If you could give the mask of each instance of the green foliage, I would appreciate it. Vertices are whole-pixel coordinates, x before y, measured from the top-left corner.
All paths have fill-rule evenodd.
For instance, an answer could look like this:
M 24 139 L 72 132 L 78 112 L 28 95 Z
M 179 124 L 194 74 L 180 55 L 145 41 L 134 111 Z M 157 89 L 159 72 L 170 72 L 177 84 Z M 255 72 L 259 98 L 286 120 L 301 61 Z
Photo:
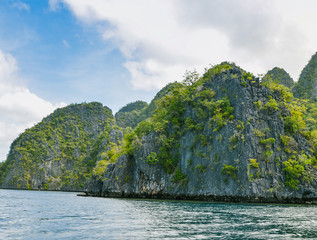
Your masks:
M 244 123 L 242 121 L 238 120 L 239 124 L 237 126 L 237 130 L 242 131 L 244 130 Z
M 182 173 L 180 168 L 176 168 L 175 172 L 174 173 L 173 178 L 170 180 L 174 183 L 178 183 L 176 184 L 181 183 L 183 185 L 187 184 L 188 180 L 186 177 L 186 176 L 187 175 Z
M 9 170 L 13 175 L 13 179 L 20 179 L 11 183 L 10 187 L 33 188 L 38 188 L 32 179 L 39 178 L 45 184 L 41 187 L 51 189 L 53 182 L 48 178 L 57 179 L 54 182 L 56 188 L 77 189 L 82 189 L 83 185 L 91 175 L 98 159 L 100 158 L 105 146 L 103 143 L 108 141 L 108 133 L 111 131 L 114 120 L 110 109 L 104 107 L 99 103 L 91 102 L 93 103 L 73 104 L 57 110 L 32 128 L 28 129 L 17 138 L 12 144 L 6 163 L 6 170 L 1 177 L 2 179 Z M 58 174 L 45 177 L 45 171 L 51 165 L 57 169 Z
M 317 148 L 317 130 L 312 130 L 310 133 L 310 141 L 313 147 L 313 149 L 316 156 Z
M 151 132 L 154 131 L 154 127 L 155 127 L 153 123 L 150 119 L 144 121 L 139 123 L 135 130 L 135 134 L 140 138 L 143 136 L 147 135 Z
M 87 168 L 88 166 L 89 172 L 96 164 L 96 162 L 101 150 L 103 150 L 102 147 L 102 143 L 107 137 L 106 135 L 102 134 L 100 134 L 94 142 L 92 146 L 91 150 L 88 155 Z
M 193 98 L 198 100 L 201 101 L 197 103 L 200 105 L 203 105 L 208 109 L 212 111 L 214 109 L 214 105 L 213 101 L 209 101 L 212 100 L 214 98 L 216 93 L 212 90 L 210 89 L 207 89 L 199 91 L 193 96 Z
M 129 155 L 133 155 L 134 153 L 137 148 L 139 139 L 138 138 L 135 132 L 135 131 L 130 132 L 132 133 L 128 133 L 124 135 L 124 137 L 122 145 L 122 149 L 123 153 Z
M 297 144 L 293 137 L 285 135 L 280 134 L 280 137 L 284 147 L 284 151 L 287 153 L 291 153 L 291 152 L 296 150 L 297 146 Z
M 102 160 L 98 162 L 96 167 L 95 167 L 93 172 L 94 174 L 95 175 L 100 176 L 104 173 L 108 166 L 111 162 L 106 160 Z
M 301 180 L 303 180 L 310 183 L 311 177 L 309 168 L 312 164 L 312 159 L 307 157 L 304 153 L 302 155 L 295 156 L 297 155 L 292 155 L 288 160 L 283 162 L 284 168 L 282 170 L 286 172 L 286 176 L 285 185 L 295 189 L 298 189 L 297 185 L 299 184 Z
M 242 76 L 244 80 L 253 80 L 253 76 L 252 73 L 248 72 L 244 72 L 244 74 Z
M 288 88 L 276 82 L 272 82 L 268 81 L 269 82 L 262 82 L 263 86 L 267 87 L 272 93 L 279 95 L 279 98 L 273 99 L 275 98 L 270 97 L 270 99 L 263 107 L 263 109 L 267 109 L 271 114 L 274 111 L 281 110 L 284 112 L 282 117 L 283 117 L 285 125 L 285 131 L 289 134 L 299 133 L 297 132 L 303 133 L 306 128 L 306 124 L 304 120 L 304 115 L 306 111 L 306 106 L 307 101 L 297 99 L 293 97 L 293 95 Z
M 236 131 L 235 131 L 233 135 L 230 137 L 229 138 L 229 142 L 232 149 L 235 149 L 237 147 L 237 143 L 238 143 L 241 137 L 239 133 Z
M 186 70 L 186 71 L 183 77 L 184 79 L 182 83 L 184 85 L 189 86 L 193 84 L 198 81 L 200 77 L 199 76 L 198 72 L 196 70 L 190 71 Z
M 306 124 L 304 120 L 303 116 L 306 111 L 306 107 L 303 105 L 298 104 L 298 102 L 294 102 L 293 104 L 289 104 L 288 107 L 289 110 L 291 114 L 288 116 L 287 116 L 284 118 L 285 122 L 285 131 L 291 134 L 301 132 L 306 129 Z
M 9 168 L 9 161 L 3 161 L 5 162 L 0 162 L 0 185 L 2 184 L 7 173 Z
M 269 81 L 267 82 L 262 82 L 262 85 L 268 88 L 271 92 L 279 94 L 281 99 L 285 102 L 291 102 L 292 98 L 293 98 L 293 94 L 291 93 L 289 88 L 275 81 Z
M 124 154 L 121 143 L 119 142 L 118 144 L 114 143 L 109 143 L 109 145 L 110 149 L 103 155 L 102 155 L 104 159 L 108 160 L 109 162 L 114 163 L 116 162 L 118 158 Z
M 144 119 L 146 119 L 152 116 L 155 110 L 158 108 L 157 103 L 158 102 L 164 97 L 169 94 L 170 94 L 170 91 L 176 87 L 180 86 L 178 82 L 174 82 L 168 84 L 157 93 L 154 98 L 150 103 L 148 107 L 145 109 L 143 114 L 145 115 Z
M 135 128 L 139 122 L 143 121 L 144 120 L 148 117 L 146 113 L 145 112 L 148 106 L 147 102 L 141 101 L 137 101 L 128 104 L 119 110 L 115 115 L 116 121 L 119 127 L 124 127 L 122 128 L 130 127 Z
M 125 128 L 129 127 L 134 128 L 141 122 L 149 118 L 153 115 L 155 110 L 159 107 L 157 104 L 163 98 L 168 95 L 172 92 L 174 88 L 180 87 L 180 83 L 176 82 L 173 82 L 168 84 L 156 94 L 156 95 L 149 105 L 145 102 L 141 101 L 138 101 L 131 103 L 128 104 L 117 112 L 115 116 L 116 117 L 116 121 L 119 126 Z M 196 73 L 192 72 L 194 73 L 189 73 L 187 74 L 192 74 L 193 79 Z M 195 81 L 194 78 L 193 81 Z M 185 86 L 185 81 L 184 84 Z
M 264 140 L 262 139 L 261 138 L 260 143 L 264 145 L 270 144 L 274 144 L 275 142 L 275 138 L 269 138 Z
M 229 99 L 226 97 L 222 99 L 217 101 L 215 104 L 216 104 L 216 108 L 214 111 L 214 115 L 212 119 L 214 120 L 216 124 L 216 128 L 212 131 L 217 131 L 221 129 L 224 125 L 226 125 L 231 116 L 232 112 L 233 114 L 234 109 L 231 107 Z
M 310 101 L 306 103 L 306 106 L 307 110 L 304 114 L 304 116 L 303 116 L 306 123 L 306 127 L 310 130 L 312 130 L 317 129 L 317 102 L 315 101 Z
M 175 151 L 172 151 L 176 148 L 175 144 L 176 146 L 177 141 L 174 140 L 174 138 L 164 138 L 164 134 L 159 140 L 161 140 L 159 142 L 161 146 L 159 150 L 159 153 L 158 158 L 160 162 L 163 166 L 167 173 L 171 174 L 172 173 L 173 173 L 179 161 L 178 158 L 178 154 L 175 153 Z
M 136 111 L 141 110 L 148 106 L 148 104 L 146 102 L 142 101 L 137 101 L 130 103 L 123 107 L 118 111 L 118 113 L 122 113 Z
M 245 72 L 244 70 L 242 77 L 241 82 L 243 86 L 247 87 L 248 83 L 248 81 L 253 81 L 254 77 L 253 76 L 250 72 Z
M 257 100 L 259 101 L 253 102 L 258 109 L 261 109 L 263 104 L 261 100 Z
M 258 129 L 252 129 L 253 134 L 257 137 L 261 138 L 265 136 L 265 133 L 262 131 Z
M 168 123 L 171 123 L 177 127 L 180 127 L 184 123 L 184 119 L 182 117 L 185 110 L 187 99 L 187 93 L 186 89 L 187 88 L 180 84 L 171 90 L 170 94 L 163 97 L 156 103 L 158 107 L 155 111 L 155 113 L 152 118 L 156 124 L 154 129 L 158 132 L 165 131 L 166 127 L 167 127 Z
M 285 70 L 281 68 L 276 67 L 271 70 L 267 72 L 267 74 L 262 78 L 262 82 L 264 83 L 269 82 L 275 82 L 279 84 L 283 85 L 291 89 L 294 84 L 294 81 L 290 76 Z
M 264 153 L 264 157 L 266 161 L 269 161 L 273 155 L 273 150 L 265 150 Z
M 202 146 L 207 146 L 208 145 L 208 141 L 206 136 L 202 134 L 199 135 L 199 140 Z
M 275 143 L 275 138 L 268 138 L 266 139 L 260 139 L 260 143 L 265 146 L 266 149 L 271 149 L 271 145 Z
M 146 163 L 147 162 L 150 164 L 157 164 L 159 161 L 157 157 L 157 154 L 155 152 L 151 152 L 147 157 Z
M 258 168 L 259 166 L 259 164 L 256 159 L 251 159 L 249 160 L 250 162 L 250 166 L 255 167 L 253 168 Z
M 223 168 L 222 169 L 221 173 L 229 176 L 233 178 L 234 179 L 236 179 L 237 175 L 238 168 L 235 166 L 224 164 Z
M 272 98 L 263 106 L 264 111 L 265 110 L 268 110 L 269 112 L 270 113 L 271 113 L 278 110 L 279 108 L 278 109 L 278 104 L 276 100 Z
M 220 134 L 216 136 L 216 140 L 220 142 L 220 144 L 223 140 L 223 136 L 224 135 Z
M 205 147 L 208 143 L 208 138 L 203 134 L 199 133 L 205 128 L 204 124 L 205 120 L 209 122 L 209 126 L 213 128 L 213 131 L 217 131 L 227 124 L 233 118 L 232 114 L 234 110 L 231 106 L 228 97 L 223 98 L 215 101 L 215 92 L 209 88 L 203 88 L 204 82 L 212 76 L 214 77 L 232 67 L 225 64 L 208 70 L 201 79 L 196 72 L 187 74 L 183 83 L 174 83 L 165 93 L 162 97 L 155 101 L 156 108 L 152 116 L 145 121 L 140 122 L 133 132 L 125 136 L 123 147 L 124 151 L 132 156 L 143 136 L 148 135 L 151 131 L 156 136 L 159 147 L 156 158 L 168 173 L 173 173 L 178 164 L 179 158 L 178 147 L 180 138 L 186 130 L 194 131 L 198 134 L 200 144 Z M 193 113 L 191 117 L 184 117 L 185 111 L 190 106 Z M 240 122 L 240 130 L 245 126 Z
M 305 99 L 311 99 L 315 97 L 314 92 L 314 87 L 316 83 L 316 79 L 317 75 L 316 71 L 317 67 L 317 54 L 315 53 L 310 60 L 301 73 L 298 81 L 295 85 L 293 89 L 294 89 L 295 95 L 297 97 Z
M 233 135 L 228 138 L 231 150 L 236 148 L 239 140 L 244 140 L 244 122 L 235 120 L 233 114 L 234 110 L 226 94 L 232 94 L 221 83 L 217 89 L 211 89 L 214 80 L 225 81 L 239 78 L 242 84 L 247 86 L 255 82 L 254 76 L 246 71 L 237 72 L 233 65 L 226 62 L 208 69 L 200 78 L 196 71 L 186 73 L 183 83 L 171 83 L 160 91 L 150 105 L 144 102 L 139 101 L 127 105 L 116 114 L 117 124 L 127 129 L 123 139 L 110 144 L 109 134 L 115 123 L 110 111 L 104 110 L 108 120 L 100 120 L 96 117 L 89 118 L 96 115 L 96 106 L 87 106 L 87 112 L 84 117 L 77 113 L 83 113 L 79 108 L 70 117 L 66 111 L 61 110 L 55 117 L 52 124 L 50 118 L 42 123 L 43 127 L 25 133 L 25 140 L 15 143 L 11 159 L 21 153 L 21 158 L 23 173 L 16 177 L 17 183 L 28 188 L 32 186 L 30 174 L 38 169 L 45 163 L 44 159 L 53 154 L 56 162 L 68 162 L 74 164 L 74 170 L 62 169 L 61 186 L 79 186 L 91 175 L 92 169 L 95 175 L 102 176 L 108 165 L 115 162 L 123 154 L 133 156 L 138 148 L 143 144 L 146 137 L 153 138 L 155 143 L 155 152 L 150 152 L 145 161 L 152 165 L 161 164 L 167 173 L 173 174 L 172 183 L 183 183 L 187 181 L 186 175 L 182 173 L 179 167 L 180 153 L 180 141 L 188 131 L 196 137 L 191 150 L 200 158 L 209 158 L 202 148 L 207 149 L 211 139 L 208 135 L 220 130 L 229 123 L 233 123 L 229 127 L 216 136 L 217 144 L 227 143 L 223 136 L 228 136 L 226 131 L 236 128 Z M 309 137 L 315 150 L 317 149 L 317 131 L 312 130 L 317 123 L 317 103 L 307 103 L 295 99 L 288 88 L 270 80 L 261 84 L 269 89 L 269 99 L 265 104 L 260 100 L 253 103 L 259 109 L 256 114 L 272 113 L 279 110 L 279 117 L 284 119 L 286 136 L 280 135 L 286 153 L 295 154 L 296 142 L 291 136 L 298 133 Z M 306 179 L 309 166 L 314 166 L 316 158 L 309 158 L 310 164 L 303 154 L 298 157 L 290 158 L 284 162 L 284 170 L 286 174 L 286 185 L 294 187 L 302 177 Z M 253 133 L 265 148 L 264 155 L 266 160 L 272 159 L 275 142 L 274 135 L 262 129 L 252 129 Z M 236 180 L 238 167 L 224 164 L 221 173 Z M 196 173 L 201 174 L 207 172 L 207 166 L 199 164 L 195 168 Z M 247 167 L 259 168 L 259 164 L 256 159 L 251 159 Z M 8 169 L 8 163 L 0 164 L 0 173 Z M 216 153 L 213 164 L 219 164 L 220 154 Z M 247 130 L 254 125 L 250 120 Z M 310 111 L 306 116 L 306 105 Z M 256 175 L 254 168 L 250 176 Z M 305 124 L 305 120 L 309 120 L 309 124 Z M 98 133 L 94 133 L 94 129 L 98 129 Z M 0 182 L 4 175 L 0 175 Z M 261 172 L 257 171 L 258 178 Z M 310 133 L 305 129 L 309 127 Z M 189 165 L 193 162 L 188 160 Z
M 203 80 L 204 81 L 208 79 L 211 79 L 224 72 L 228 70 L 232 69 L 233 65 L 232 67 L 233 64 L 226 62 L 222 62 L 221 64 L 214 66 L 213 66 L 207 70 L 206 71 L 203 76 L 202 78 Z
M 199 164 L 195 167 L 195 171 L 197 171 L 199 173 L 205 173 L 207 169 L 207 167 L 201 164 Z

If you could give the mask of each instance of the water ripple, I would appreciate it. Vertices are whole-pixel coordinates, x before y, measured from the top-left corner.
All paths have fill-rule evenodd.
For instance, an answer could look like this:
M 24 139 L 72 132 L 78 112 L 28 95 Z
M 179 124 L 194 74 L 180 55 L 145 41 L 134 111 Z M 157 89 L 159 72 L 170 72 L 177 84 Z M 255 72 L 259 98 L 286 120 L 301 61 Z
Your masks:
M 4 239 L 136 239 L 244 239 L 252 240 L 269 239 L 317 239 L 317 207 L 313 206 L 295 205 L 235 204 L 176 201 L 109 199 L 101 198 L 87 198 L 77 197 L 75 193 L 24 191 L 0 190 L 0 236 Z

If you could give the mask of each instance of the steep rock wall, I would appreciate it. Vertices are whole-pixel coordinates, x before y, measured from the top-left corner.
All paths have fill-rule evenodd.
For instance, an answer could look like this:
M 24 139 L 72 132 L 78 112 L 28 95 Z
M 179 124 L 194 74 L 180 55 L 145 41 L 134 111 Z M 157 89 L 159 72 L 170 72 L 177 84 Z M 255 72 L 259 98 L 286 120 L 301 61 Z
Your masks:
M 86 185 L 86 193 L 92 196 L 115 197 L 136 197 L 169 198 L 235 201 L 273 202 L 316 202 L 317 192 L 316 171 L 311 164 L 305 164 L 313 154 L 311 150 L 311 145 L 307 139 L 289 123 L 289 119 L 293 117 L 290 109 L 287 105 L 292 104 L 290 98 L 283 96 L 283 91 L 273 90 L 261 85 L 258 79 L 238 68 L 234 67 L 221 73 L 211 77 L 206 76 L 203 84 L 197 86 L 194 92 L 199 93 L 214 91 L 214 102 L 209 99 L 203 101 L 213 103 L 217 100 L 228 99 L 234 110 L 233 117 L 229 117 L 223 125 L 219 125 L 216 113 L 199 120 L 195 128 L 190 128 L 185 124 L 176 127 L 182 130 L 176 139 L 177 143 L 172 150 L 177 159 L 176 165 L 167 165 L 159 159 L 154 158 L 162 151 L 160 140 L 161 134 L 153 131 L 137 141 L 137 147 L 132 154 L 121 156 L 116 163 L 109 165 L 102 178 L 92 178 Z M 195 119 L 200 110 L 194 103 L 199 98 L 195 98 L 192 102 L 186 105 L 181 117 L 183 119 Z M 298 165 L 303 167 L 301 174 L 294 175 L 287 166 L 295 167 Z M 170 123 L 167 128 L 173 133 L 176 124 Z M 222 105 L 213 111 L 221 111 Z M 154 153 L 153 157 L 148 159 Z
M 95 166 L 97 161 L 100 160 L 102 152 L 106 151 L 109 143 L 115 141 L 116 137 L 121 137 L 120 132 L 114 129 L 115 122 L 110 109 L 104 107 L 99 103 L 84 103 L 82 104 L 74 104 L 64 108 L 59 109 L 44 119 L 38 124 L 22 133 L 12 144 L 5 165 L 4 171 L 0 173 L 1 177 L 0 185 L 4 188 L 28 189 L 65 190 L 83 190 L 83 186 Z

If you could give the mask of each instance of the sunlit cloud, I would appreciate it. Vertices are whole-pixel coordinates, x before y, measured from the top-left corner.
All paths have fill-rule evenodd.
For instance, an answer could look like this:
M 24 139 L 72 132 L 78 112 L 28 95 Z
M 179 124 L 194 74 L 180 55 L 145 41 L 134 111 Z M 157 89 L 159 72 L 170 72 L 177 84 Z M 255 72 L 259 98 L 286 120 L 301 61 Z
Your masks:
M 130 72 L 132 85 L 136 89 L 158 89 L 173 80 L 180 80 L 180 72 L 184 73 L 186 69 L 196 68 L 200 70 L 211 64 L 216 64 L 224 60 L 233 61 L 247 70 L 255 73 L 263 73 L 275 66 L 284 67 L 296 80 L 303 67 L 317 48 L 316 40 L 313 44 L 312 39 L 317 40 L 316 33 L 304 27 L 308 20 L 316 22 L 317 18 L 313 12 L 305 13 L 294 4 L 295 1 L 290 1 L 290 10 L 282 1 L 244 0 L 217 0 L 213 1 L 205 0 L 194 1 L 186 0 L 176 0 L 164 1 L 152 0 L 148 1 L 142 0 L 131 1 L 125 0 L 109 0 L 105 1 L 95 0 L 88 1 L 80 0 L 59 0 L 67 5 L 77 18 L 87 24 L 96 25 L 106 21 L 110 26 L 98 29 L 105 41 L 112 41 L 120 50 L 126 58 L 125 66 Z M 291 21 L 289 12 L 298 16 L 295 21 Z M 306 1 L 311 6 L 316 6 L 317 3 L 311 0 Z
M 18 67 L 17 62 L 13 56 L 0 50 L 0 128 L 0 161 L 5 159 L 6 154 L 8 153 L 11 142 L 21 133 L 27 128 L 31 127 L 53 111 L 59 107 L 65 106 L 65 104 L 61 103 L 55 105 L 30 92 L 27 87 L 23 85 L 23 81 L 20 80 L 18 76 Z

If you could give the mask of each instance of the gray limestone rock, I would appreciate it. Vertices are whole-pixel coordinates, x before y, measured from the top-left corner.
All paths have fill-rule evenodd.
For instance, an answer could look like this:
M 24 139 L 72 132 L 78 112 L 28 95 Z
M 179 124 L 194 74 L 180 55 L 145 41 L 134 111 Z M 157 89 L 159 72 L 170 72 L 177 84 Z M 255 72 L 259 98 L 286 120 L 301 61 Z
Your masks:
M 283 162 L 288 160 L 292 154 L 284 146 L 281 136 L 286 135 L 283 115 L 288 116 L 289 110 L 281 108 L 274 110 L 267 109 L 263 107 L 271 99 L 279 100 L 280 96 L 278 92 L 273 92 L 262 86 L 256 77 L 245 81 L 242 70 L 234 67 L 205 82 L 200 90 L 215 90 L 217 100 L 228 97 L 234 110 L 234 117 L 227 124 L 217 131 L 208 127 L 208 122 L 202 122 L 203 127 L 201 133 L 208 142 L 197 141 L 197 133 L 188 129 L 179 137 L 179 143 L 174 151 L 178 153 L 178 166 L 172 173 L 168 173 L 161 163 L 151 164 L 146 158 L 153 152 L 159 153 L 160 149 L 158 138 L 159 134 L 153 132 L 143 137 L 133 155 L 122 155 L 115 164 L 109 166 L 103 175 L 102 182 L 96 180 L 97 188 L 91 181 L 86 187 L 86 192 L 92 196 L 115 197 L 137 197 L 233 201 L 266 202 L 291 202 L 297 203 L 310 202 L 317 203 L 317 192 L 316 171 L 312 169 L 311 182 L 300 181 L 296 189 L 286 186 L 286 175 Z M 293 135 L 292 141 L 289 147 L 308 156 L 312 155 L 310 143 L 299 133 Z M 193 106 L 187 106 L 183 117 L 186 118 L 193 115 L 196 110 Z M 176 174 L 180 174 L 181 179 L 175 180 Z M 255 103 L 262 103 L 260 107 Z M 268 143 L 264 140 L 272 141 Z

